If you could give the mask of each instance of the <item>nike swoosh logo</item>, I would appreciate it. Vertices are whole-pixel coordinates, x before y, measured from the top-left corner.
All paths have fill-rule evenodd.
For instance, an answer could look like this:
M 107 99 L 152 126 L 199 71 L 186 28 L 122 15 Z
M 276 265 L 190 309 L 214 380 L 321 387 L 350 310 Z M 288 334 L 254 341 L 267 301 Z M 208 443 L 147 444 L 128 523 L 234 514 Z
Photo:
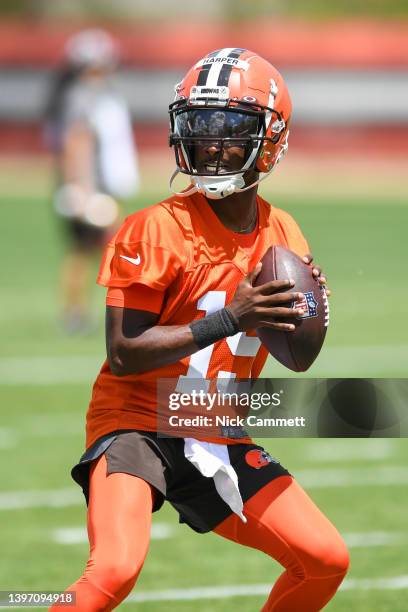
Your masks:
M 127 256 L 121 255 L 119 256 L 122 258 L 126 260 L 135 265 L 139 265 L 141 262 L 141 258 L 139 254 L 138 254 L 136 258 L 132 258 Z

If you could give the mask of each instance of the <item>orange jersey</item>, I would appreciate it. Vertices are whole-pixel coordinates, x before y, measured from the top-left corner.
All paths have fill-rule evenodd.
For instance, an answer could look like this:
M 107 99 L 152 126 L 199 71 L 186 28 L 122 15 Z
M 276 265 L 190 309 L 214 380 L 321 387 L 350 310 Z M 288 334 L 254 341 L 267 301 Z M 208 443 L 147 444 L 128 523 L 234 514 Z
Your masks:
M 258 227 L 250 234 L 240 234 L 227 229 L 212 210 L 204 196 L 196 194 L 189 197 L 174 196 L 158 204 L 130 215 L 105 250 L 97 282 L 108 287 L 108 304 L 136 308 L 141 296 L 148 301 L 142 309 L 160 313 L 157 325 L 178 325 L 187 324 L 222 308 L 232 300 L 239 282 L 253 269 L 271 245 L 283 245 L 302 256 L 308 252 L 308 245 L 298 226 L 289 214 L 271 206 L 258 196 Z M 245 378 L 258 377 L 267 357 L 267 352 L 260 342 L 254 331 L 246 331 L 222 340 L 172 364 L 143 373 L 117 377 L 112 374 L 106 360 L 94 384 L 92 397 L 87 415 L 87 448 L 99 437 L 114 430 L 133 429 L 156 431 L 157 379 L 177 379 L 178 387 L 190 379 Z M 213 441 L 233 443 L 241 440 L 221 438 Z

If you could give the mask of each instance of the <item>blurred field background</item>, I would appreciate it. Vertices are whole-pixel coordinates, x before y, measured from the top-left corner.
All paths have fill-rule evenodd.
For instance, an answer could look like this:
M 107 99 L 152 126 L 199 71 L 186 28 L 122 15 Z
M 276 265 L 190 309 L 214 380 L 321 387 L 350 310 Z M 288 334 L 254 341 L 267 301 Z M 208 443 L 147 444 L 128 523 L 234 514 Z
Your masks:
M 116 81 L 132 107 L 143 185 L 136 199 L 125 204 L 128 212 L 151 204 L 168 195 L 167 181 L 174 163 L 167 145 L 167 107 L 173 87 L 189 66 L 209 50 L 230 45 L 248 47 L 276 64 L 288 80 L 295 108 L 288 157 L 261 189 L 261 196 L 293 213 L 309 240 L 316 261 L 323 266 L 332 289 L 331 326 L 324 349 L 307 377 L 406 377 L 408 358 L 407 304 L 408 290 L 406 281 L 408 209 L 408 7 L 403 1 L 282 1 L 250 3 L 230 0 L 199 2 L 55 1 L 3 1 L 0 5 L 0 196 L 2 273 L 0 383 L 0 528 L 3 555 L 0 564 L 0 590 L 60 590 L 79 576 L 87 559 L 84 503 L 69 477 L 69 469 L 82 452 L 84 419 L 92 383 L 104 356 L 104 291 L 94 286 L 94 313 L 100 325 L 94 334 L 82 337 L 63 335 L 58 322 L 58 269 L 64 246 L 51 206 L 52 165 L 41 138 L 41 117 L 53 68 L 59 63 L 67 36 L 85 26 L 100 24 L 118 38 L 124 62 Z M 265 441 L 265 446 L 293 472 L 344 535 L 350 546 L 352 565 L 346 584 L 327 609 L 332 611 L 397 612 L 407 611 L 408 572 L 406 551 L 408 532 L 406 524 L 408 447 L 405 440 L 282 440 Z M 136 590 L 122 607 L 128 610 L 182 612 L 228 612 L 238 607 L 244 612 L 259 610 L 267 589 L 279 572 L 278 565 L 252 550 L 239 549 L 211 534 L 203 538 L 178 525 L 175 513 L 167 506 L 155 518 L 152 546 Z M 263 374 L 285 376 L 291 374 L 270 361 Z

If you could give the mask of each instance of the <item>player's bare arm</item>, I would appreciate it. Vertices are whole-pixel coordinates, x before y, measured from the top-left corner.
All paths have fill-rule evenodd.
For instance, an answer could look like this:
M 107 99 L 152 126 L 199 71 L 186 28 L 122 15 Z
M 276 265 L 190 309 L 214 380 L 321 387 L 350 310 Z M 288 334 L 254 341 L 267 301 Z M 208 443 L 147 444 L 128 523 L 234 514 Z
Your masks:
M 144 372 L 173 363 L 196 352 L 200 348 L 196 343 L 190 324 L 166 326 L 157 325 L 159 315 L 146 311 L 108 306 L 106 316 L 107 355 L 112 373 L 118 376 Z M 234 296 L 227 308 L 235 320 L 240 331 L 244 331 L 262 326 L 282 331 L 294 331 L 295 326 L 287 321 L 283 322 L 278 320 L 294 318 L 302 314 L 303 310 L 290 308 L 286 305 L 302 298 L 301 293 L 289 291 L 294 284 L 292 280 L 274 281 L 253 288 L 253 283 L 261 268 L 259 263 L 254 270 L 248 274 L 238 286 Z
M 156 324 L 160 315 L 146 311 L 133 309 L 108 306 L 106 310 L 106 332 L 107 352 L 110 368 L 113 374 L 120 376 L 148 371 L 177 361 L 196 352 L 198 348 L 195 343 L 191 328 L 187 325 L 161 326 Z

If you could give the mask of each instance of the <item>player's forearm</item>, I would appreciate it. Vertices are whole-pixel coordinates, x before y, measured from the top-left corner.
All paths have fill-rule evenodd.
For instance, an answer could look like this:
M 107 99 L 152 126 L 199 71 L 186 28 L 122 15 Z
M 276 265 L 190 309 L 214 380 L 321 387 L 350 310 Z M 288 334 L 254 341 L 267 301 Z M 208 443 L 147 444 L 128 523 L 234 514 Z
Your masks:
M 112 343 L 108 343 L 108 356 L 111 369 L 114 374 L 122 376 L 134 373 L 140 373 L 155 369 L 178 361 L 226 337 L 236 334 L 239 330 L 238 323 L 226 307 L 190 324 L 178 326 L 161 326 L 155 325 L 147 326 L 134 336 L 126 336 L 122 333 L 120 339 Z
M 122 376 L 149 371 L 175 362 L 196 352 L 199 348 L 195 342 L 192 331 L 189 325 L 181 325 L 179 326 L 154 326 L 147 329 L 135 338 L 127 338 L 123 337 L 118 345 L 108 349 L 108 357 L 111 370 L 115 375 Z

